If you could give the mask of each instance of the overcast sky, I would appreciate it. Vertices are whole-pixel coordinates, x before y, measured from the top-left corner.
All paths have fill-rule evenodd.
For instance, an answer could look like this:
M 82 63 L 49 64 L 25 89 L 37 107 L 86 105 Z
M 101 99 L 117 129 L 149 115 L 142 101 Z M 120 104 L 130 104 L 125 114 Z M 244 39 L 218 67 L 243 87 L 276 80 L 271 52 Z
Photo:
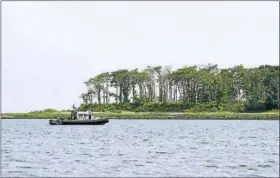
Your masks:
M 2 2 L 2 84 L 2 112 L 24 112 L 46 108 L 69 109 L 75 102 L 77 106 L 80 102 L 79 95 L 85 90 L 84 81 L 97 74 L 122 68 L 143 68 L 148 65 L 171 65 L 176 68 L 186 65 L 214 63 L 222 67 L 226 67 L 241 64 L 249 67 L 264 64 L 279 65 L 279 13 L 278 2 L 174 2 L 170 1 L 154 2 L 79 2 L 75 1 L 69 2 L 34 2 Z

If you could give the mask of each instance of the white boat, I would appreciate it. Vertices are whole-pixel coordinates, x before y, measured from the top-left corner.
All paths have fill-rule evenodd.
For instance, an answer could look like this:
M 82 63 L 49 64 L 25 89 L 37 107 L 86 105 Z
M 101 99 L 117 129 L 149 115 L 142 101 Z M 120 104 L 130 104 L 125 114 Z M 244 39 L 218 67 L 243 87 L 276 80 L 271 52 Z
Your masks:
M 109 122 L 109 119 L 105 118 L 95 117 L 95 116 L 92 112 L 88 111 L 77 111 L 77 110 L 75 106 L 73 106 L 73 110 L 71 113 L 70 117 L 68 117 L 68 119 L 59 118 L 57 119 L 53 119 L 49 120 L 49 124 L 52 125 L 103 125 Z

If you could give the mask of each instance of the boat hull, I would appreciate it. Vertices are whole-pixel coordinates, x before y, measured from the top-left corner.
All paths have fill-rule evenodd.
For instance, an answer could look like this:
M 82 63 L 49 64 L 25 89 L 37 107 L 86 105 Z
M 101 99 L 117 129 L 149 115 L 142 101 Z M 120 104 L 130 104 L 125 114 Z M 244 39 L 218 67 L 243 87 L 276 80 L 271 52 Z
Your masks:
M 104 119 L 88 120 L 71 120 L 55 119 L 51 119 L 50 121 L 49 119 L 49 124 L 52 125 L 103 125 L 109 122 L 109 119 Z

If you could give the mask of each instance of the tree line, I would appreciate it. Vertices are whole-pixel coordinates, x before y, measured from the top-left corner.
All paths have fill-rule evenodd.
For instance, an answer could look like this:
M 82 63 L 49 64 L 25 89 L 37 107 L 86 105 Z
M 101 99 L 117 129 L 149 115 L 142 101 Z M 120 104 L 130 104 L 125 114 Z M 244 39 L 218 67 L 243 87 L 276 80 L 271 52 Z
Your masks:
M 87 92 L 80 95 L 84 102 L 81 107 L 84 109 L 92 103 L 94 98 L 98 99 L 96 105 L 110 105 L 111 102 L 115 105 L 143 105 L 149 103 L 159 103 L 163 105 L 170 103 L 179 103 L 182 105 L 194 106 L 203 104 L 206 105 L 210 103 L 216 107 L 223 105 L 232 105 L 237 104 L 242 105 L 243 109 L 250 110 L 266 110 L 279 108 L 279 66 L 263 65 L 252 68 L 246 68 L 242 65 L 235 66 L 230 68 L 219 68 L 218 65 L 210 64 L 202 66 L 187 66 L 174 70 L 169 66 L 147 66 L 144 70 L 135 69 L 131 70 L 127 69 L 122 69 L 110 72 L 105 72 L 89 79 L 85 84 L 87 87 Z

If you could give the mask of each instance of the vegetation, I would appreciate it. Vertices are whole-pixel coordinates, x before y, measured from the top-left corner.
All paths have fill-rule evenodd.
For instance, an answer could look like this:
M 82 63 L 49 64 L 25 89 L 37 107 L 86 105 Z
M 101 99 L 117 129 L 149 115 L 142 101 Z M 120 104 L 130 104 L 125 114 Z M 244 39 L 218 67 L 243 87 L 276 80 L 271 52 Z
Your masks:
M 69 113 L 63 112 L 62 113 L 56 112 L 31 112 L 29 113 L 5 113 L 1 115 L 1 118 L 7 118 L 11 119 L 9 118 L 26 119 L 24 118 L 33 119 L 45 119 L 56 118 L 60 117 L 67 118 L 69 115 Z
M 142 112 L 200 112 L 204 111 L 211 112 L 223 111 L 236 112 L 261 112 L 273 109 L 279 109 L 279 66 L 274 66 L 264 65 L 254 68 L 245 68 L 241 65 L 225 69 L 219 69 L 217 65 L 209 64 L 205 66 L 188 66 L 172 71 L 170 67 L 165 67 L 159 66 L 153 67 L 149 66 L 145 69 L 141 71 L 137 69 L 131 70 L 123 69 L 115 71 L 103 73 L 89 79 L 85 84 L 88 88 L 87 92 L 80 95 L 84 102 L 78 109 L 83 110 L 91 109 L 95 111 L 106 112 L 106 111 L 115 112 L 125 111 Z M 97 98 L 97 103 L 91 104 L 94 98 Z
M 221 112 L 204 112 L 196 113 L 190 112 L 178 113 L 156 112 L 137 112 L 139 113 L 131 112 L 121 112 L 117 113 L 109 112 L 104 112 L 94 113 L 98 117 L 104 117 L 114 119 L 220 119 L 218 120 L 225 119 L 246 119 L 244 120 L 252 119 L 257 120 L 255 119 L 270 120 L 279 120 L 279 111 L 272 111 L 274 112 L 252 113 L 243 113 Z M 70 113 L 64 112 L 63 113 L 55 112 L 51 113 L 47 112 L 37 113 L 32 112 L 30 113 L 7 113 L 1 116 L 2 118 L 9 119 L 15 118 L 18 119 L 48 119 L 61 117 L 66 119 Z
M 279 119 L 279 66 L 274 66 L 264 65 L 253 68 L 245 68 L 241 65 L 225 69 L 219 69 L 217 65 L 208 64 L 204 66 L 188 66 L 172 71 L 170 67 L 157 66 L 153 67 L 149 66 L 145 69 L 141 71 L 137 69 L 131 70 L 125 69 L 109 72 L 102 73 L 88 80 L 85 84 L 88 92 L 81 94 L 84 103 L 79 106 L 78 110 L 83 111 L 90 110 L 97 112 L 96 116 L 103 117 L 129 119 L 166 119 L 170 118 L 185 119 Z M 9 118 L 11 117 L 18 118 L 45 118 L 68 117 L 70 109 L 59 112 L 53 109 L 46 109 L 42 111 L 35 111 L 28 113 L 8 113 L 1 117 Z M 95 98 L 96 102 L 92 102 Z

